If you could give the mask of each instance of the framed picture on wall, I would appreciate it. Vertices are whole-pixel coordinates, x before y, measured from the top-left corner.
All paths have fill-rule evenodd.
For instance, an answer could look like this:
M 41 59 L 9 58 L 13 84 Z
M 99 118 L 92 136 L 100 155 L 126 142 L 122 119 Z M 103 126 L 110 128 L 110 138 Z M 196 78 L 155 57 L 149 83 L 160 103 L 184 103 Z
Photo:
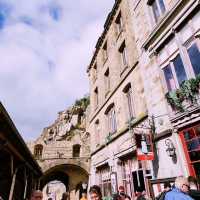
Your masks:
M 116 172 L 112 172 L 110 175 L 111 182 L 111 186 L 112 194 L 116 194 L 118 191 L 117 178 L 117 173 Z

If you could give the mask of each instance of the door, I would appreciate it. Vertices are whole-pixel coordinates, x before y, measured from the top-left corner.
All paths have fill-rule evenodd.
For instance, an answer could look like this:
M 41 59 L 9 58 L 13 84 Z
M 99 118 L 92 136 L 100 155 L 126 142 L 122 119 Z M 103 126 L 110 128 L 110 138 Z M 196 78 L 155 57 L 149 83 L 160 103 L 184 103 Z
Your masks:
M 195 126 L 190 128 L 188 128 L 180 132 L 180 136 L 185 154 L 186 158 L 190 173 L 191 176 L 199 177 L 200 175 L 200 125 Z

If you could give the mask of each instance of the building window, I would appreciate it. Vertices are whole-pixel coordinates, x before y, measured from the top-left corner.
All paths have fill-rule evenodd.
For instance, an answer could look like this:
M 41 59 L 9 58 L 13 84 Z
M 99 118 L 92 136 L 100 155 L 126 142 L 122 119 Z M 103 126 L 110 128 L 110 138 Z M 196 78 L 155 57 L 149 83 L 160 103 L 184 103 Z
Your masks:
M 109 68 L 108 68 L 105 73 L 104 75 L 105 89 L 105 98 L 107 96 L 110 90 L 110 79 Z
M 80 157 L 80 149 L 81 145 L 77 144 L 75 145 L 73 145 L 73 157 Z
M 132 159 L 125 159 L 127 160 L 122 160 L 121 169 L 122 167 L 121 171 L 122 169 L 122 177 L 123 185 L 125 189 L 126 194 L 127 194 L 131 197 L 133 197 L 133 190 L 132 175 L 132 169 L 134 164 L 134 160 Z
M 117 17 L 115 23 L 116 23 L 117 31 L 118 36 L 123 30 L 123 22 L 121 14 L 121 13 L 120 11 Z
M 96 120 L 95 125 L 95 139 L 96 145 L 97 147 L 100 143 L 100 125 L 99 120 Z
M 93 69 L 92 79 L 93 83 L 96 81 L 97 77 L 97 64 L 95 62 Z
M 110 171 L 110 167 L 107 165 L 102 168 L 97 170 L 97 175 L 99 180 L 98 181 L 100 187 L 102 192 L 102 196 L 104 197 L 108 197 L 112 195 L 111 192 L 111 186 Z
M 39 144 L 37 144 L 36 146 L 35 144 L 34 151 L 34 157 L 37 159 L 41 159 L 42 157 L 43 149 L 43 145 Z
M 119 49 L 119 51 L 121 55 L 121 58 L 122 64 L 125 68 L 128 64 L 127 51 L 127 50 L 126 46 L 125 41 L 124 41 Z
M 103 47 L 103 57 L 104 63 L 108 58 L 108 52 L 107 45 L 107 41 L 106 41 Z
M 113 134 L 114 133 L 117 131 L 116 116 L 114 104 L 111 104 L 107 109 L 105 115 L 106 113 L 107 121 L 108 129 L 109 133 Z
M 193 43 L 188 49 L 187 51 L 189 56 L 192 67 L 195 75 L 196 75 L 200 74 L 200 52 L 198 47 L 196 43 Z
M 183 60 L 180 54 L 179 54 L 172 60 L 171 60 L 169 64 L 163 68 L 163 71 L 167 86 L 168 91 L 171 91 L 176 89 L 180 87 L 181 83 L 186 80 L 193 77 L 193 75 L 196 76 L 199 74 L 200 74 L 200 64 L 199 66 L 200 58 L 200 52 L 198 47 L 196 43 L 193 43 L 187 50 L 188 61 L 189 65 L 183 62 Z M 187 75 L 186 71 L 190 72 Z
M 162 15 L 165 13 L 166 9 L 165 5 L 164 0 L 149 0 L 148 3 L 151 7 L 152 9 L 153 14 L 155 22 L 158 22 Z
M 96 89 L 94 91 L 94 100 L 95 108 L 97 108 L 99 103 L 99 97 L 98 92 L 98 88 L 96 86 Z
M 123 91 L 125 95 L 126 99 L 126 104 L 128 108 L 128 113 L 129 119 L 132 119 L 135 115 L 134 111 L 133 96 L 131 85 L 130 82 L 124 89 Z

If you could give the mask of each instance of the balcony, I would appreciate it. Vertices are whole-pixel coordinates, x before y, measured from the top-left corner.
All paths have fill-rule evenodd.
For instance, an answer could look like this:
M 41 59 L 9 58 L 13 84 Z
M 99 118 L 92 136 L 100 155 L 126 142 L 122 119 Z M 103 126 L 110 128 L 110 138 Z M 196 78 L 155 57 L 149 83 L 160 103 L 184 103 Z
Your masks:
M 192 78 L 183 82 L 180 87 L 181 88 L 168 92 L 165 96 L 170 107 L 171 112 L 170 113 L 170 118 L 172 122 L 177 122 L 177 121 L 186 117 L 188 117 L 188 120 L 192 120 L 192 114 L 194 118 L 195 113 L 199 113 L 200 107 L 200 76 L 199 74 L 196 78 Z

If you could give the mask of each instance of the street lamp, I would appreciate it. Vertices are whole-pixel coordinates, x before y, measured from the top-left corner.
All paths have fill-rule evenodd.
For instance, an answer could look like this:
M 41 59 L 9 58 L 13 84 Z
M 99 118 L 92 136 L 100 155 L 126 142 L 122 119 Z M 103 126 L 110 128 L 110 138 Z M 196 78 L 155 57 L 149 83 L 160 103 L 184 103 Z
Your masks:
M 168 156 L 170 157 L 174 157 L 175 155 L 176 154 L 174 145 L 171 139 L 166 139 L 165 142 L 165 144 L 167 147 L 166 151 Z

